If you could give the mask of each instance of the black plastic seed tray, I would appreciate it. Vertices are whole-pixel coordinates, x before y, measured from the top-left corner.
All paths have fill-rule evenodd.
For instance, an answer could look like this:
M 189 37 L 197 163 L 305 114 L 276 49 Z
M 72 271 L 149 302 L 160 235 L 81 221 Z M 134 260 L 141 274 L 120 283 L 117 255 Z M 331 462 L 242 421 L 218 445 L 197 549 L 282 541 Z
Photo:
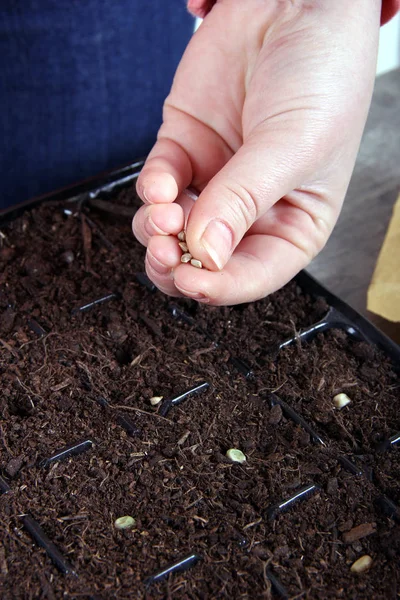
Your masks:
M 329 307 L 325 317 L 313 325 L 303 329 L 294 337 L 284 338 L 271 354 L 278 363 L 280 353 L 293 344 L 308 344 L 319 334 L 328 330 L 341 330 L 356 341 L 362 341 L 376 345 L 389 357 L 398 368 L 400 364 L 400 348 L 367 320 L 325 288 L 304 271 L 295 278 L 299 286 L 306 294 L 325 299 Z M 0 212 L 0 228 L 30 209 L 43 202 L 55 203 L 62 202 L 64 212 L 74 211 L 76 206 L 88 202 L 93 202 L 101 207 L 102 200 L 111 198 L 124 187 L 131 186 L 139 174 L 143 161 L 138 161 L 129 166 L 112 173 L 25 203 L 9 210 Z M 267 407 L 278 407 L 286 418 L 304 431 L 312 445 L 323 450 L 329 446 L 329 434 L 325 431 L 316 430 L 314 424 L 277 391 L 273 393 L 265 393 L 265 402 Z M 301 482 L 290 494 L 286 493 L 268 506 L 260 518 L 272 524 L 286 513 L 291 513 L 320 492 L 320 486 L 311 479 Z M 80 574 L 31 515 L 27 513 L 20 515 L 21 523 L 37 545 L 42 546 L 61 574 L 79 578 Z M 202 381 L 193 386 L 187 386 L 162 400 L 158 413 L 161 419 L 168 417 L 178 408 L 189 412 L 191 404 L 200 400 L 195 397 L 211 392 L 208 381 Z M 141 583 L 148 589 L 162 580 L 196 567 L 203 559 L 195 547 L 187 555 L 178 556 L 173 563 L 160 564 L 159 570 L 149 574 Z M 89 458 L 99 440 L 78 439 L 63 447 L 54 449 L 53 454 L 42 457 L 39 466 L 44 469 L 51 469 L 59 462 L 81 454 Z M 213 347 L 229 353 L 223 341 L 198 325 L 193 317 L 171 301 L 169 307 L 171 323 L 183 322 L 185 326 L 197 330 Z M 370 478 L 376 487 L 376 510 L 394 522 L 400 522 L 400 509 L 391 498 L 380 492 L 380 482 Z M 110 413 L 110 419 L 132 439 L 142 434 L 134 419 L 122 409 Z M 344 453 L 336 455 L 337 463 L 354 478 L 369 477 L 368 470 L 359 466 L 357 453 L 351 456 Z M 265 573 L 275 597 L 288 598 L 289 594 L 279 579 L 279 572 L 271 565 L 266 564 Z M 71 315 L 95 309 L 97 305 L 113 301 L 122 301 L 118 293 L 111 293 L 86 304 L 71 307 Z M 237 356 L 230 355 L 228 365 L 246 379 L 251 380 L 255 377 L 251 366 Z M 393 430 L 392 435 L 380 442 L 376 452 L 384 453 L 399 448 L 400 433 Z M 4 465 L 0 463 L 0 494 L 12 494 L 13 482 L 8 480 Z M 237 550 L 246 553 L 251 543 L 245 532 L 238 532 Z M 45 337 L 48 332 L 33 317 L 28 323 L 29 328 L 40 338 Z M 150 318 L 143 315 L 137 316 L 157 339 L 162 335 Z M 137 281 L 152 294 L 158 291 L 143 273 L 137 273 Z M 109 401 L 100 394 L 95 399 L 101 410 L 110 411 Z M 92 382 L 86 381 L 87 388 L 91 390 Z

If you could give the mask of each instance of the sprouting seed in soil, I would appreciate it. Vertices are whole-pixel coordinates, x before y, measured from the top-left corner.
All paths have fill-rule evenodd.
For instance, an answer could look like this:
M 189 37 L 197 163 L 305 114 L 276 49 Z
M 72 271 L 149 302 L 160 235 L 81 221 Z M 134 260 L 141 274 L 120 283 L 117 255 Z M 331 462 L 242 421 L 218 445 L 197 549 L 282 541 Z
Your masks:
M 364 555 L 355 561 L 350 568 L 351 572 L 359 574 L 360 573 L 362 573 L 366 571 L 370 568 L 372 564 L 372 560 L 371 556 L 367 555 Z
M 181 230 L 183 231 L 179 232 L 177 236 L 179 241 L 184 242 L 186 241 L 186 236 L 185 231 Z
M 344 393 L 340 393 L 336 395 L 335 395 L 333 399 L 333 401 L 335 408 L 340 409 L 344 408 L 347 405 L 351 402 L 350 398 Z
M 150 398 L 150 403 L 152 406 L 156 406 L 160 403 L 163 398 L 163 396 L 154 396 Z
M 117 529 L 123 530 L 127 530 L 131 529 L 135 526 L 136 522 L 136 520 L 131 516 L 124 516 L 117 518 L 114 523 L 114 524 Z
M 181 262 L 183 263 L 187 263 L 191 261 L 192 259 L 192 255 L 188 252 L 181 256 Z
M 179 242 L 178 244 L 183 253 L 187 253 L 188 251 L 188 247 L 186 243 L 187 242 Z
M 200 260 L 192 258 L 190 262 L 192 266 L 193 266 L 197 268 L 202 269 L 203 267 L 202 262 Z
M 232 448 L 226 452 L 226 456 L 233 462 L 236 462 L 241 464 L 245 462 L 246 462 L 246 457 L 242 451 L 238 449 Z

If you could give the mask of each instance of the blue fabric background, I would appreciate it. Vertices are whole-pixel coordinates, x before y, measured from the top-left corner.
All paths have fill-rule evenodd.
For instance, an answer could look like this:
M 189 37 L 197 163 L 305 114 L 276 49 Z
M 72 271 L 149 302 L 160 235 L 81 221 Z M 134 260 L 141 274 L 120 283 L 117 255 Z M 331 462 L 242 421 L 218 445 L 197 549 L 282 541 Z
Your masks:
M 128 162 L 148 152 L 154 142 L 161 119 L 162 103 L 170 88 L 176 67 L 193 30 L 193 18 L 187 13 L 185 0 L 1 0 L 0 12 L 0 207 L 4 207 L 69 184 L 81 179 Z

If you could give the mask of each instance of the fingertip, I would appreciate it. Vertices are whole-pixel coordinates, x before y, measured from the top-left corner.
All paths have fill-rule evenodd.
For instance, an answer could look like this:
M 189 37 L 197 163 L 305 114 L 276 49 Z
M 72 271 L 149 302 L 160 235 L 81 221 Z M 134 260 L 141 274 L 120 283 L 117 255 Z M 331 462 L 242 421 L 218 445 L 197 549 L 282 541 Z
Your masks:
M 148 204 L 165 203 L 171 203 L 177 198 L 179 190 L 178 185 L 174 177 L 170 173 L 164 172 L 158 172 L 151 169 L 143 170 L 143 171 L 137 182 L 137 192 L 141 199 Z

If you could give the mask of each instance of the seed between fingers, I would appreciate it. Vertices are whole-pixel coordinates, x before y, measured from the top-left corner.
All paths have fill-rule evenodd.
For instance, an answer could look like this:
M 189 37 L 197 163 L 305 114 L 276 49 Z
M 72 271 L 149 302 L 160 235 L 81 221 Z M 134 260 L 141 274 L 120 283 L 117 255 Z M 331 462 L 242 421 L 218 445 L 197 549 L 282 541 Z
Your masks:
M 202 262 L 200 260 L 194 259 L 192 258 L 190 262 L 192 266 L 202 269 Z
M 192 257 L 191 253 L 189 251 L 188 246 L 186 242 L 186 234 L 183 229 L 177 236 L 179 241 L 178 244 L 183 253 L 181 257 L 181 263 L 189 263 L 194 267 L 202 269 L 203 266 L 201 261 Z
M 184 263 L 189 263 L 192 259 L 192 255 L 190 253 L 186 253 L 181 256 L 181 262 Z

